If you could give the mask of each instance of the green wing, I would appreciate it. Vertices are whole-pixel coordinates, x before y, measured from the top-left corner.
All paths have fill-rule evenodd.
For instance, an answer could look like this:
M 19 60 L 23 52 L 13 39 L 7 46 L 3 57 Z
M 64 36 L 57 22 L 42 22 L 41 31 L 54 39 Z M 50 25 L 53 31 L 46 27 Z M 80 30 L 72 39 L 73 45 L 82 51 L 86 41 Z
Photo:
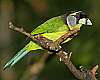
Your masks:
M 66 26 L 65 21 L 63 17 L 59 16 L 57 17 L 55 17 L 48 20 L 39 26 L 31 32 L 32 35 L 42 33 L 47 33 L 58 32 L 61 31 L 59 32 L 64 31 L 69 31 L 69 29 L 67 25 Z

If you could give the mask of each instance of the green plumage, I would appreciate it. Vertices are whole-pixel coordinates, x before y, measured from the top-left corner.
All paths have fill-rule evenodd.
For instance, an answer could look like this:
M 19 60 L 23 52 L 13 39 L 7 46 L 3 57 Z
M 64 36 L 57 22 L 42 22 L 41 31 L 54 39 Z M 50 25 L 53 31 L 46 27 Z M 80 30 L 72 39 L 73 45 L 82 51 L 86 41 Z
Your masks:
M 69 31 L 70 30 L 77 29 L 81 29 L 79 28 L 83 25 L 81 24 L 77 24 L 74 26 L 70 26 L 69 24 L 69 27 L 66 23 L 66 17 L 68 16 L 63 16 L 65 15 L 61 16 L 60 16 L 52 18 L 48 20 L 39 26 L 31 32 L 32 35 L 39 34 L 40 34 L 49 39 L 54 41 L 58 39 L 60 37 L 65 33 Z M 14 56 L 4 67 L 4 69 L 8 67 L 12 67 L 13 65 L 17 63 L 17 61 L 18 61 L 29 52 L 32 50 L 34 50 L 43 49 L 43 48 L 34 42 L 32 41 L 30 41 L 27 45 Z M 69 38 L 64 42 L 67 42 L 72 39 L 70 38 Z
M 65 21 L 63 17 L 61 16 L 57 16 L 59 17 L 55 17 L 48 20 L 39 26 L 31 32 L 32 35 L 42 33 L 49 33 L 62 31 L 66 31 L 67 30 L 68 32 L 69 28 L 68 27 L 65 23 Z

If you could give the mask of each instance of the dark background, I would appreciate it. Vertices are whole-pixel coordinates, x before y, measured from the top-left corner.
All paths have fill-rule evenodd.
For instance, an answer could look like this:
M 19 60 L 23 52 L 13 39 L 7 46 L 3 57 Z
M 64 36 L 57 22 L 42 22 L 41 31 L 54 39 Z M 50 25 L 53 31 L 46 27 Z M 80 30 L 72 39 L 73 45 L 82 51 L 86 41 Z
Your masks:
M 25 72 L 27 69 L 32 63 L 32 61 L 35 62 L 35 60 L 31 60 L 35 57 L 26 57 L 20 61 L 13 68 L 3 71 L 3 66 L 7 61 L 11 59 L 11 57 L 23 47 L 26 43 L 24 43 L 26 38 L 25 36 L 17 32 L 15 32 L 9 29 L 8 26 L 8 22 L 11 21 L 16 25 L 20 27 L 21 25 L 26 31 L 30 32 L 39 25 L 46 21 L 47 20 L 55 16 L 61 15 L 67 12 L 68 11 L 76 11 L 81 10 L 86 12 L 91 20 L 92 20 L 93 26 L 85 26 L 81 28 L 81 30 L 80 35 L 66 44 L 63 45 L 64 49 L 70 51 L 68 52 L 73 52 L 72 59 L 73 63 L 75 64 L 78 69 L 80 65 L 82 65 L 87 68 L 90 69 L 97 64 L 99 65 L 100 63 L 100 21 L 100 0 L 0 0 L 0 80 L 24 80 L 23 78 L 25 75 L 26 77 Z M 77 80 L 63 63 L 59 61 L 55 55 L 54 55 L 50 57 L 46 63 L 45 67 L 43 69 L 39 74 L 37 80 Z M 99 80 L 100 76 L 100 70 L 99 68 L 97 78 Z M 31 79 L 26 79 L 29 80 L 33 80 Z

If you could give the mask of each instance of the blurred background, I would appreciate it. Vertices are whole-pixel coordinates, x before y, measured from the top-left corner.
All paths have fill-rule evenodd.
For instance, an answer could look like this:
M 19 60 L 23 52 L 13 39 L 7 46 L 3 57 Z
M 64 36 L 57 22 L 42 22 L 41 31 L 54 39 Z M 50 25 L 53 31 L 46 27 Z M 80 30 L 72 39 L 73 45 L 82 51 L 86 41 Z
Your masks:
M 100 21 L 100 0 L 0 0 L 0 80 L 67 80 L 77 80 L 63 63 L 64 62 L 60 62 L 58 58 L 54 55 L 49 55 L 51 56 L 45 55 L 36 55 L 35 58 L 32 54 L 31 56 L 29 55 L 25 57 L 14 66 L 13 68 L 3 71 L 3 67 L 6 62 L 11 59 L 11 57 L 15 55 L 27 42 L 26 40 L 26 36 L 23 35 L 17 32 L 15 32 L 9 29 L 8 26 L 8 22 L 11 21 L 15 24 L 14 25 L 23 27 L 26 31 L 30 32 L 39 25 L 46 21 L 47 20 L 53 17 L 64 14 L 65 13 L 68 11 L 76 11 L 81 10 L 86 12 L 93 23 L 93 26 L 85 26 L 81 28 L 81 30 L 80 35 L 75 38 L 66 44 L 62 45 L 64 49 L 65 50 L 69 52 L 73 52 L 72 59 L 73 63 L 75 64 L 78 69 L 80 65 L 82 65 L 87 68 L 90 69 L 97 64 L 99 65 L 100 63 Z M 97 78 L 100 79 L 100 69 L 99 67 Z

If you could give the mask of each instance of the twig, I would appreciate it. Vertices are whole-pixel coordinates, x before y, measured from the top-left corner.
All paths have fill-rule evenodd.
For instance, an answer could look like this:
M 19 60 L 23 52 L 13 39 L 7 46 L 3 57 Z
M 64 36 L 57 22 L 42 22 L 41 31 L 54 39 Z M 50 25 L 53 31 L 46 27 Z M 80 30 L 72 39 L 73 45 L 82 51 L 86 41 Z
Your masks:
M 81 70 L 77 70 L 75 66 L 73 64 L 70 59 L 71 56 L 67 55 L 69 54 L 61 50 L 60 52 L 56 53 L 59 58 L 61 58 L 61 62 L 62 60 L 65 64 L 65 66 L 66 64 L 69 69 L 73 74 L 76 78 L 81 79 L 83 78 L 83 76 L 81 72 L 79 71 Z
M 61 44 L 63 42 L 68 38 L 71 38 L 77 36 L 77 33 L 81 30 L 79 29 L 74 29 L 76 30 L 72 30 L 67 32 L 55 41 L 54 44 L 57 46 Z
M 13 30 L 17 31 L 27 36 L 32 39 L 32 40 L 37 42 L 43 47 L 47 50 L 50 49 L 48 50 L 53 50 L 50 48 L 54 47 L 52 48 L 57 48 L 52 51 L 53 52 L 57 51 L 55 50 L 58 49 L 56 54 L 60 59 L 61 62 L 62 60 L 65 64 L 76 78 L 82 80 L 96 80 L 96 77 L 95 77 L 97 69 L 98 69 L 98 65 L 97 65 L 94 67 L 92 68 L 94 69 L 90 70 L 85 69 L 81 66 L 79 71 L 74 65 L 70 59 L 71 55 L 71 52 L 69 55 L 65 52 L 63 50 L 59 50 L 59 45 L 68 38 L 74 35 L 75 36 L 78 34 L 76 33 L 80 31 L 78 30 L 68 31 L 70 32 L 66 33 L 54 42 L 53 42 L 50 40 L 46 38 L 39 34 L 39 35 L 32 36 L 31 34 L 24 31 L 23 28 L 19 28 L 14 26 L 10 23 L 10 24 L 9 28 Z M 47 44 L 48 42 L 49 46 Z
M 53 41 L 46 38 L 45 40 L 45 36 L 44 38 L 41 34 L 34 35 L 34 36 L 30 34 L 32 33 L 27 33 L 23 28 L 19 28 L 15 26 L 10 22 L 9 23 L 9 28 L 13 30 L 21 33 L 25 35 L 31 39 L 33 39 L 31 40 L 37 43 L 44 48 L 49 49 L 51 49 L 50 46 L 52 42 Z
M 60 51 L 57 53 L 56 54 L 60 59 L 60 60 L 64 62 L 65 66 L 66 64 L 67 66 L 72 73 L 77 79 L 84 80 L 97 80 L 95 76 L 96 74 L 97 68 L 98 70 L 98 65 L 95 66 L 95 68 L 94 66 L 92 70 L 82 69 L 84 67 L 81 67 L 81 70 L 78 70 L 75 66 L 70 59 L 71 55 L 70 57 L 71 52 L 68 56 L 68 53 L 65 52 L 61 50 L 62 51 Z

